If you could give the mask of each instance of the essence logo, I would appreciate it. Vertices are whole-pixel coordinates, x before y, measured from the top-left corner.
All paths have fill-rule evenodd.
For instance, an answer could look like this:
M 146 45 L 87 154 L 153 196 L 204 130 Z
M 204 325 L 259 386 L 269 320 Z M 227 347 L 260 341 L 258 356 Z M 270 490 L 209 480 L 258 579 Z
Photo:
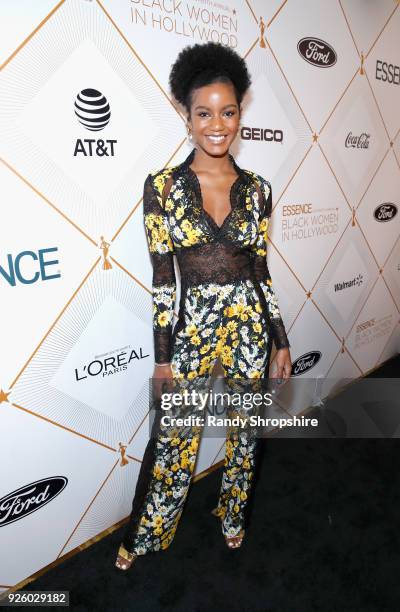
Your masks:
M 95 132 L 102 130 L 108 125 L 111 117 L 111 112 L 109 104 L 105 96 L 99 91 L 95 89 L 89 88 L 83 90 L 78 94 L 74 105 L 75 109 L 75 114 L 80 122 L 87 130 Z M 74 157 L 80 155 L 92 157 L 92 156 L 105 157 L 114 156 L 115 151 L 114 146 L 118 141 L 114 139 L 92 139 L 77 139 L 74 152 Z
M 36 511 L 54 499 L 66 486 L 68 482 L 67 478 L 63 476 L 57 476 L 39 480 L 18 489 L 0 499 L 0 528 L 8 524 L 15 522 Z
M 375 78 L 384 82 L 387 82 L 391 84 L 400 85 L 400 67 L 392 64 L 388 64 L 388 63 L 381 60 L 376 60 L 376 69 Z
M 337 283 L 334 284 L 334 292 L 339 291 L 352 287 L 358 287 L 362 285 L 363 283 L 363 275 L 360 273 L 350 281 L 344 281 Z
M 283 143 L 283 131 L 278 129 L 274 130 L 267 128 L 252 128 L 243 126 L 240 133 L 243 140 L 252 140 L 259 141 L 276 142 Z
M 17 282 L 24 284 L 33 284 L 40 280 L 44 281 L 62 277 L 59 270 L 54 274 L 49 274 L 46 269 L 59 263 L 59 259 L 54 259 L 50 260 L 46 259 L 46 254 L 50 252 L 57 251 L 58 247 L 50 247 L 52 248 L 39 249 L 37 253 L 33 251 L 23 251 L 14 256 L 11 254 L 7 254 L 7 266 L 0 265 L 0 281 L 3 279 L 11 286 L 15 287 Z M 32 267 L 32 262 L 38 262 L 35 265 L 38 269 L 32 274 L 28 276 L 27 272 L 23 270 L 25 264 L 31 271 Z
M 311 351 L 302 355 L 295 360 L 292 364 L 292 371 L 291 376 L 295 376 L 300 375 L 307 371 L 311 370 L 319 361 L 322 355 L 320 351 Z
M 354 136 L 350 131 L 345 140 L 345 147 L 347 148 L 368 149 L 370 144 L 369 140 L 371 134 L 363 133 L 358 136 Z
M 373 214 L 375 219 L 379 222 L 385 222 L 390 221 L 397 215 L 398 209 L 396 205 L 392 203 L 383 203 L 377 207 L 376 207 Z
M 337 55 L 333 48 L 329 44 L 322 40 L 317 38 L 305 37 L 300 40 L 297 45 L 298 52 L 305 61 L 315 66 L 323 68 L 332 67 L 337 62 Z

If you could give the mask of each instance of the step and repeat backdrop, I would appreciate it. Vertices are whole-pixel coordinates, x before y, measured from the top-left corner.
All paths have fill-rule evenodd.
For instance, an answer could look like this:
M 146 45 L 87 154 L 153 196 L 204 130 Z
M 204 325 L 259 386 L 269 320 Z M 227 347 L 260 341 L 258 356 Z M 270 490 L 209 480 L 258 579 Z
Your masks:
M 400 286 L 400 6 L 392 0 L 286 0 L 39 0 L 3 0 L 0 6 L 1 40 L 0 194 L 1 201 L 0 284 L 0 590 L 5 591 L 128 516 L 144 449 L 148 439 L 149 379 L 153 370 L 153 340 L 151 322 L 151 268 L 142 216 L 142 186 L 148 172 L 183 161 L 193 147 L 186 141 L 185 116 L 173 103 L 168 87 L 169 70 L 181 47 L 198 42 L 215 41 L 231 46 L 246 58 L 254 83 L 245 101 L 241 130 L 232 152 L 240 166 L 257 171 L 272 182 L 273 203 L 268 262 L 290 340 L 294 376 L 324 379 L 326 396 L 331 380 L 356 379 L 399 352 Z M 224 439 L 204 438 L 201 445 L 196 475 L 224 458 Z M 307 407 L 300 400 L 295 407 L 299 413 Z

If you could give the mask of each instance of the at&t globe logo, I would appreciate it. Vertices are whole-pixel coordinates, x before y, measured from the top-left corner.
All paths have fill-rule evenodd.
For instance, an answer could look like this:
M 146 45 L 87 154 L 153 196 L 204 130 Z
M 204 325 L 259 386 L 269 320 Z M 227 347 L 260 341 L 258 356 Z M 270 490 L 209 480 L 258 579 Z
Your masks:
M 75 102 L 75 113 L 78 118 L 79 122 L 91 131 L 98 131 L 103 129 L 110 121 L 111 113 L 109 103 L 103 94 L 97 90 L 88 88 L 81 91 L 78 95 Z
M 75 114 L 80 124 L 90 131 L 95 132 L 101 131 L 109 124 L 111 116 L 111 111 L 109 103 L 107 99 L 99 90 L 92 88 L 87 88 L 79 92 L 74 103 L 74 108 Z M 116 139 L 112 139 L 78 138 L 75 145 L 74 157 L 80 156 L 89 157 L 97 156 L 102 157 L 114 156 L 115 150 Z

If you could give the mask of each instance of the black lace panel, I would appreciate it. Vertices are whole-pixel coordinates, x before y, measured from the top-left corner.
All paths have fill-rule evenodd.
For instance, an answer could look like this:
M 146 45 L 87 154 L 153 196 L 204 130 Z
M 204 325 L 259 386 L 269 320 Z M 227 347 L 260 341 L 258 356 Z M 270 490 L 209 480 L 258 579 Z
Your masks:
M 266 258 L 268 221 L 272 211 L 272 197 L 270 184 L 258 174 L 240 168 L 230 154 L 230 159 L 238 177 L 232 184 L 230 195 L 231 210 L 220 227 L 203 207 L 201 188 L 196 173 L 190 168 L 196 149 L 191 153 L 182 164 L 149 175 L 145 181 L 143 200 L 144 217 L 153 267 L 153 318 L 155 353 L 155 360 L 159 363 L 171 361 L 173 312 L 176 298 L 176 284 L 174 264 L 174 253 L 177 258 L 181 280 L 181 291 L 183 296 L 189 287 L 205 283 L 230 284 L 249 279 L 254 282 L 261 299 L 271 335 L 275 342 L 277 349 L 290 346 L 280 313 L 277 298 L 274 292 Z
M 160 363 L 170 362 L 171 357 L 171 337 L 174 309 L 176 297 L 176 281 L 173 256 L 174 248 L 170 235 L 168 220 L 164 210 L 161 205 L 160 197 L 155 189 L 151 175 L 149 174 L 144 184 L 143 203 L 144 222 L 148 238 L 149 246 L 153 269 L 152 289 L 153 305 L 153 322 L 154 340 L 155 362 Z
M 273 289 L 271 276 L 268 268 L 266 255 L 254 253 L 253 262 L 253 266 L 255 277 L 260 283 L 267 298 L 270 314 L 270 318 L 271 334 L 274 340 L 276 348 L 279 349 L 291 346 L 288 339 L 283 321 L 280 312 L 277 298 Z M 264 192 L 261 193 L 261 188 L 257 185 L 257 192 L 263 203 L 262 210 L 262 215 L 260 219 L 260 224 L 267 219 L 269 221 L 272 211 L 272 191 L 271 186 L 268 182 L 269 192 L 266 198 Z M 261 231 L 257 245 L 262 250 L 267 250 L 267 231 L 266 230 L 264 236 Z

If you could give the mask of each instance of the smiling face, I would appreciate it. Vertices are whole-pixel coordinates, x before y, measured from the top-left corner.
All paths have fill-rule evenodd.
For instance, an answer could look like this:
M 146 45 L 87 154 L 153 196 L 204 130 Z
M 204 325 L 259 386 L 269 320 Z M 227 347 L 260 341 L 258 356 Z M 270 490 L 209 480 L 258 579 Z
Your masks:
M 227 153 L 238 132 L 240 117 L 240 110 L 233 85 L 225 82 L 217 82 L 194 89 L 192 94 L 190 112 L 188 123 L 193 135 L 193 143 L 210 156 L 221 156 Z

